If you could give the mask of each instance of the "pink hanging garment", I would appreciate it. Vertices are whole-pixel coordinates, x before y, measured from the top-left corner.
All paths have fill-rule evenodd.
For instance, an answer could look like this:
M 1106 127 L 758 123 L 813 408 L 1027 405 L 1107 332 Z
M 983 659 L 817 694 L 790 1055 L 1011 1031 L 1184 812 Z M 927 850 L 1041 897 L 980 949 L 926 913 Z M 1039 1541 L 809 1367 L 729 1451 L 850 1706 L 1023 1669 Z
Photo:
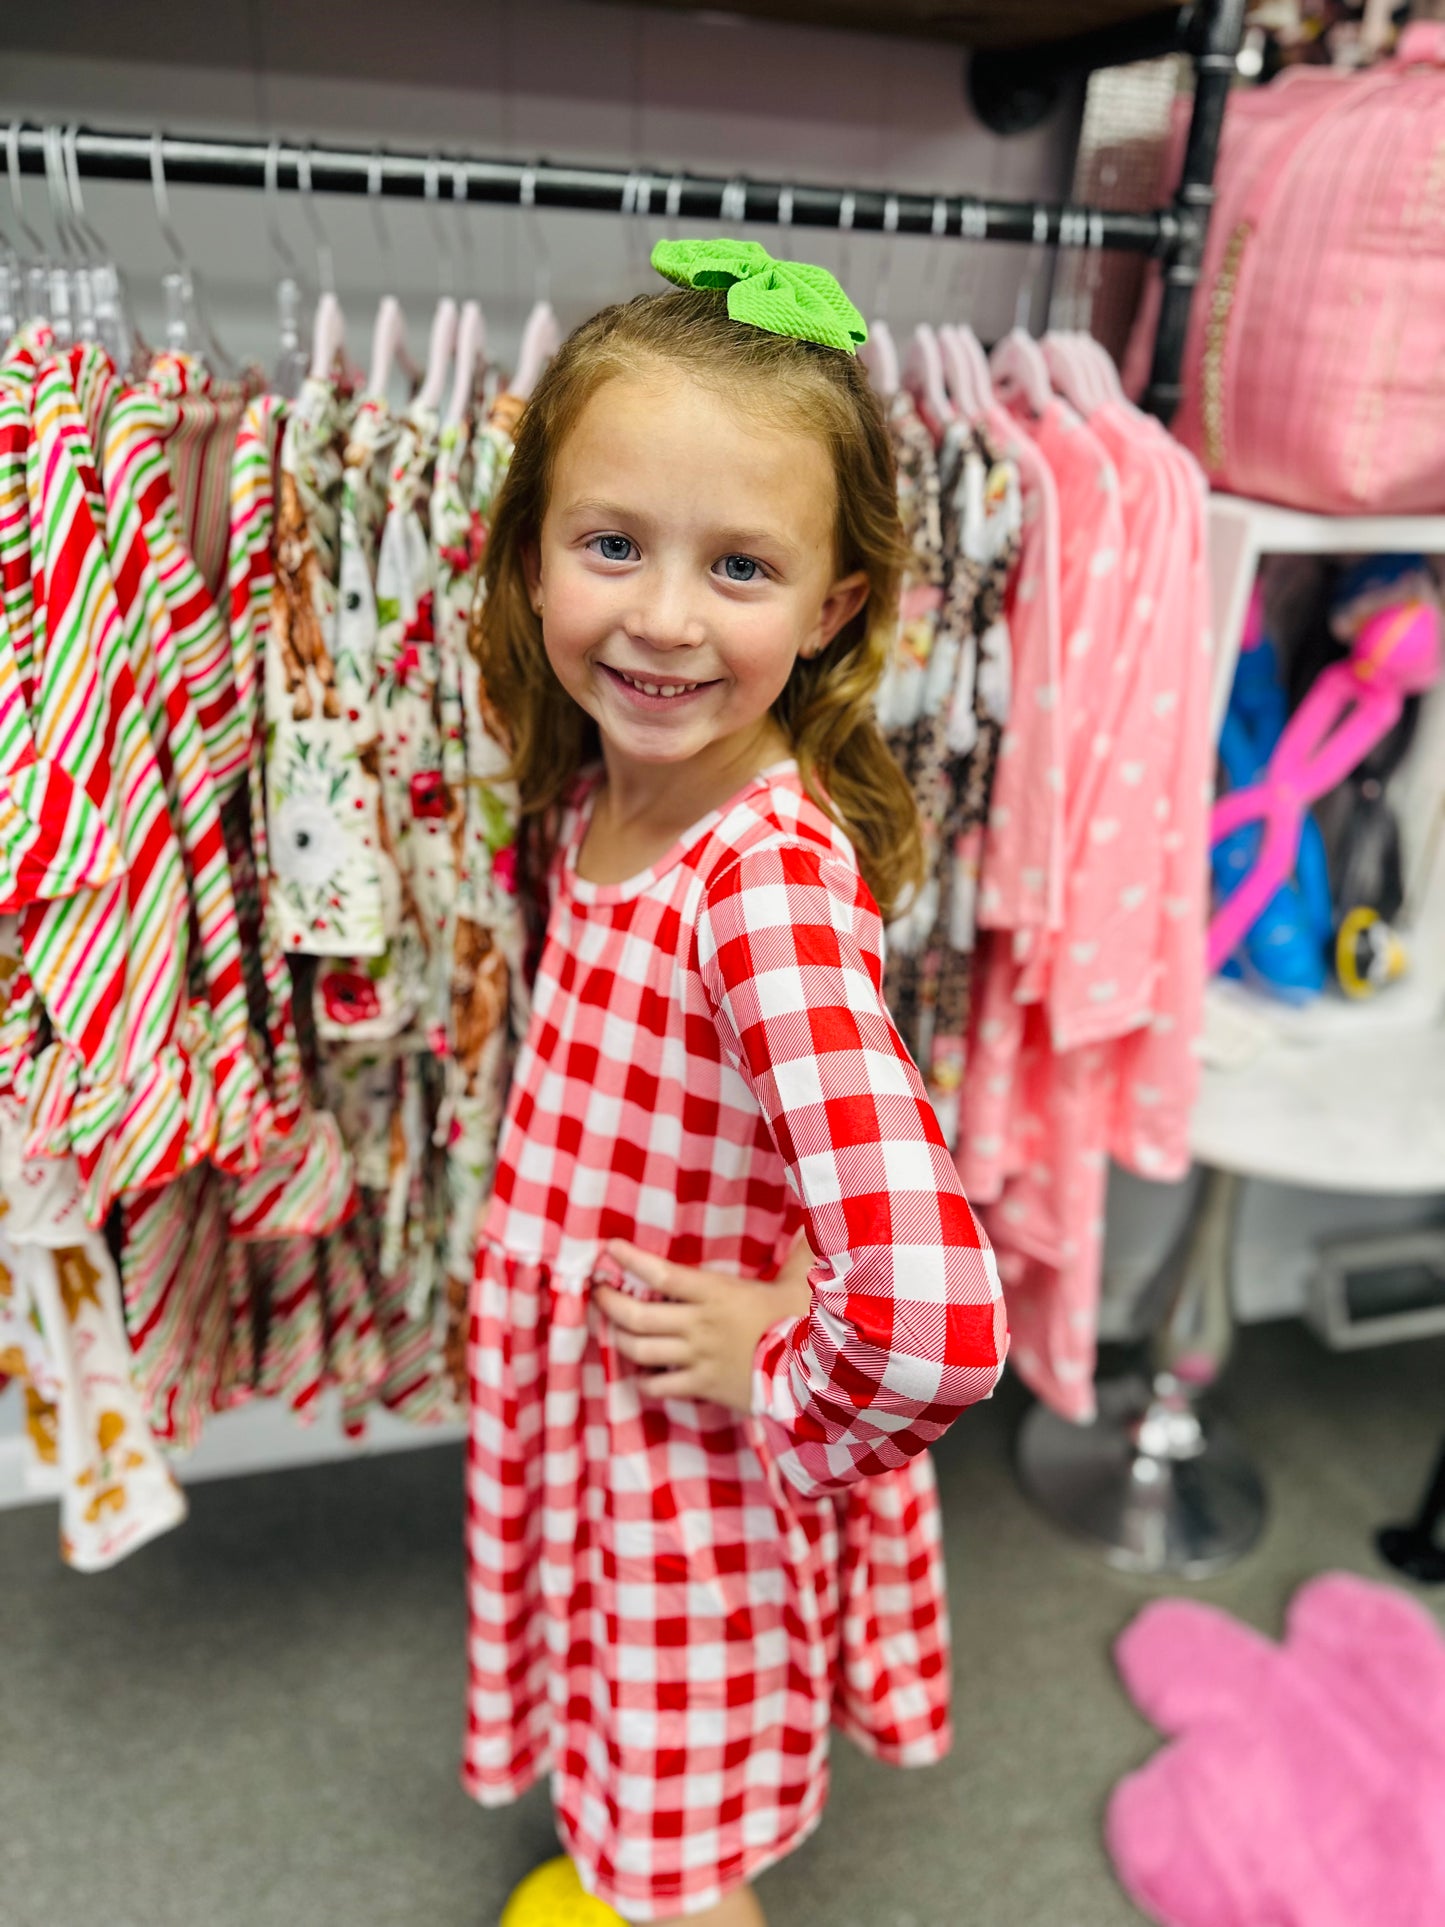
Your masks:
M 1052 947 L 1048 988 L 1049 1021 L 1055 1049 L 1067 1049 L 1121 1035 L 1147 1017 L 1154 989 L 1163 833 L 1153 805 L 1172 761 L 1179 723 L 1174 644 L 1169 629 L 1169 577 L 1175 561 L 1164 454 L 1153 424 L 1123 408 L 1103 407 L 1092 413 L 1088 425 L 1111 456 L 1118 476 L 1124 528 L 1117 632 L 1089 645 L 1096 708 L 1087 725 L 1074 732 L 1069 770 L 1070 824 L 1063 935 Z
M 1080 824 L 1082 784 L 1092 759 L 1096 726 L 1119 668 L 1126 552 L 1118 476 L 1111 458 L 1092 430 L 1063 402 L 1054 398 L 1029 426 L 1036 446 L 1050 467 L 1057 491 L 1061 532 L 1059 598 L 1061 645 L 1058 714 L 1062 759 L 1057 783 L 1062 794 L 1065 857 L 1061 864 L 1062 925 L 1042 942 L 1032 942 L 1015 995 L 1020 1002 L 1037 1002 L 1046 994 L 1059 944 L 1068 936 L 1068 886 L 1085 866 L 1098 866 L 1110 857 L 1093 824 Z
M 1120 1878 L 1135 1903 L 1166 1927 L 1436 1927 L 1445 1912 L 1445 1638 L 1425 1607 L 1395 1588 L 1334 1572 L 1308 1582 L 1290 1604 L 1285 1641 L 1278 1645 L 1217 1609 L 1192 1599 L 1161 1600 L 1144 1608 L 1115 1648 L 1121 1677 L 1134 1702 L 1171 1742 L 1116 1788 L 1108 1809 L 1105 1837 Z
M 1209 593 L 1205 481 L 1194 459 L 1161 433 L 1188 539 L 1177 545 L 1184 579 L 1170 624 L 1180 664 L 1178 750 L 1155 806 L 1163 825 L 1156 966 L 1150 1020 L 1119 1044 L 1109 1148 L 1118 1162 L 1146 1177 L 1166 1182 L 1186 1176 L 1191 1163 L 1190 1122 L 1199 1083 L 1199 1049 L 1204 1020 L 1205 936 L 1209 905 L 1208 814 L 1212 800 L 1214 748 L 1209 717 L 1213 648 Z
M 1153 580 L 1160 602 L 1149 629 L 1121 624 L 1113 644 L 1123 662 L 1113 709 L 1094 709 L 1094 732 L 1109 724 L 1111 774 L 1070 798 L 1071 908 L 1105 912 L 1097 926 L 1072 922 L 1053 944 L 1054 962 L 1068 956 L 1067 986 L 1083 984 L 1083 996 L 1059 1000 L 1060 1016 L 1083 1028 L 1085 1042 L 1061 1050 L 1053 1033 L 1054 1004 L 1031 1007 L 1019 1022 L 1009 961 L 993 951 L 970 1057 L 973 1116 L 987 1115 L 990 1137 L 970 1150 L 985 1153 L 1005 1175 L 987 1215 L 1008 1300 L 1015 1364 L 1025 1381 L 1060 1414 L 1080 1423 L 1091 1419 L 1109 1151 L 1115 1147 L 1131 1167 L 1161 1178 L 1187 1169 L 1187 1120 L 1197 1082 L 1194 1048 L 1200 1014 L 1209 658 L 1203 598 L 1203 503 L 1187 462 L 1151 429 L 1154 512 L 1129 526 L 1152 537 L 1164 564 L 1125 559 L 1121 582 Z M 1090 1040 L 1091 984 L 1108 987 L 1096 1008 L 1116 1011 L 1116 1034 Z M 1124 999 L 1117 980 L 1127 969 L 1134 987 Z M 1135 892 L 1153 889 L 1153 907 Z
M 961 1179 L 975 1206 L 998 1198 L 1006 1173 L 1010 1091 L 1023 1032 L 1023 1008 L 1015 1000 L 1017 934 L 1057 926 L 1062 916 L 1063 884 L 1062 730 L 1058 704 L 1060 651 L 1058 494 L 1050 468 L 1013 416 L 1000 405 L 987 414 L 988 431 L 1018 471 L 1023 509 L 1020 561 L 1005 607 L 1013 654 L 1010 713 L 1001 738 L 980 871 L 975 1002 L 967 1073 L 961 1090 L 956 1160 Z
M 985 425 L 1019 472 L 1024 518 L 1021 560 L 1008 602 L 1007 618 L 1014 651 L 1010 714 L 1000 744 L 978 902 L 978 924 L 982 929 L 1057 929 L 1061 923 L 1063 895 L 1063 741 L 1059 702 L 1061 651 L 1060 581 L 1062 564 L 1058 491 L 1051 469 L 1027 433 L 1005 408 L 990 409 Z

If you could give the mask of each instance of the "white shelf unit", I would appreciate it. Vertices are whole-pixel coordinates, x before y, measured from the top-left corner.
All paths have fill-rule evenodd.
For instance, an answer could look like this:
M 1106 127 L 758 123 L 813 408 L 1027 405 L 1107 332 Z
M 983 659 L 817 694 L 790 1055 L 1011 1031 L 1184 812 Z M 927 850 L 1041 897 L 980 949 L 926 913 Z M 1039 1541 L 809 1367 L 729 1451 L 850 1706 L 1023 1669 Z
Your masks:
M 1445 688 L 1428 697 L 1410 755 L 1392 785 L 1402 821 L 1407 876 L 1423 885 L 1407 939 L 1412 953 L 1412 977 L 1371 1003 L 1346 1003 L 1329 996 L 1299 1011 L 1218 980 L 1209 987 L 1205 1070 L 1191 1133 L 1198 1161 L 1226 1170 L 1307 1188 L 1397 1195 L 1445 1192 L 1445 848 L 1431 843 L 1429 828 L 1445 798 Z M 1445 553 L 1445 517 L 1328 517 L 1216 494 L 1209 508 L 1211 589 L 1216 635 L 1211 721 L 1216 738 L 1228 701 L 1252 586 L 1262 557 L 1287 554 Z

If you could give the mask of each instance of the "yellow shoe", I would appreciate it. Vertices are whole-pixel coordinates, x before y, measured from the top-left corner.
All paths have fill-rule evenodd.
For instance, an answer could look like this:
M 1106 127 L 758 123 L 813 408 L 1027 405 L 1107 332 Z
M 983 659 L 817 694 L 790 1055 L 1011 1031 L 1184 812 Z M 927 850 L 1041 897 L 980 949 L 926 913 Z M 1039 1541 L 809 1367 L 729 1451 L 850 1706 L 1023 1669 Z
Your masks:
M 625 1927 L 625 1923 L 607 1904 L 584 1893 L 575 1867 L 568 1857 L 560 1856 L 541 1865 L 518 1886 L 505 1905 L 498 1927 Z

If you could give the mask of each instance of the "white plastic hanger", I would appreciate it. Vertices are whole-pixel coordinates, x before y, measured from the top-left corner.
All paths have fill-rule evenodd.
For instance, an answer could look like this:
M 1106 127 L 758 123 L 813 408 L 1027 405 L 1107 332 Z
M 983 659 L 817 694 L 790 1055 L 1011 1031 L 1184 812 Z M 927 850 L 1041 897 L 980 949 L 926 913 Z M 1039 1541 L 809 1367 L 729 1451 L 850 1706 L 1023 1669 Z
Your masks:
M 381 297 L 373 326 L 370 364 L 365 393 L 371 399 L 385 399 L 393 366 L 399 364 L 415 387 L 416 373 L 406 349 L 406 325 L 404 312 L 396 295 L 388 293 Z M 382 162 L 380 151 L 373 153 L 368 164 L 367 198 L 376 232 L 383 287 L 394 283 L 390 235 L 384 217 L 382 195 Z
M 463 301 L 455 350 L 456 357 L 453 384 L 444 419 L 447 424 L 454 425 L 464 420 L 473 406 L 478 380 L 486 365 L 486 323 L 480 301 L 471 295 Z M 464 164 L 456 163 L 453 168 L 453 194 L 459 258 L 462 264 L 462 284 L 464 289 L 475 285 L 477 276 L 474 251 L 465 213 L 468 188 L 467 170 Z
M 332 250 L 313 199 L 309 150 L 302 149 L 297 158 L 297 172 L 302 211 L 311 229 L 316 248 L 319 294 L 313 328 L 313 341 L 310 373 L 314 379 L 329 380 L 334 378 L 338 365 L 345 357 L 345 318 L 335 291 Z
M 511 393 L 523 400 L 529 399 L 547 365 L 560 344 L 560 329 L 550 302 L 544 299 L 534 305 L 524 329 L 518 355 L 516 372 L 508 386 Z
M 345 323 L 340 304 L 335 294 L 328 290 L 319 296 L 314 320 L 310 372 L 313 379 L 330 381 L 334 376 L 338 361 L 343 355 L 345 343 Z
M 994 401 L 987 361 L 972 330 L 946 323 L 938 333 L 948 391 L 960 415 L 970 423 L 980 420 Z
M 273 137 L 267 145 L 263 182 L 265 224 L 277 267 L 276 300 L 277 305 L 278 349 L 271 380 L 277 392 L 286 399 L 294 399 L 309 368 L 302 340 L 303 326 L 302 268 L 280 224 L 278 183 L 280 140 Z
M 536 210 L 536 172 L 529 167 L 523 171 L 519 184 L 519 205 L 526 211 L 528 231 L 532 242 L 534 270 L 534 304 L 523 331 L 513 378 L 507 385 L 510 393 L 523 400 L 529 399 L 546 366 L 560 344 L 560 329 L 549 299 L 550 255 Z
M 405 318 L 399 300 L 393 295 L 382 296 L 373 328 L 371 358 L 365 393 L 369 398 L 382 399 L 386 394 L 392 367 L 405 340 Z
M 422 386 L 415 399 L 415 406 L 420 410 L 434 410 L 439 409 L 458 334 L 458 311 L 455 298 L 445 294 L 439 301 L 431 329 L 427 367 Z
M 1050 303 L 1048 330 L 1040 345 L 1050 380 L 1056 392 L 1085 418 L 1110 399 L 1110 389 L 1099 363 L 1108 359 L 1089 336 L 1098 258 L 1095 250 L 1102 246 L 1102 223 L 1099 215 L 1066 209 L 1061 224 L 1061 242 L 1085 243 L 1086 253 L 1073 259 L 1069 273 L 1070 293 L 1060 297 L 1058 279 Z
M 869 373 L 871 385 L 883 400 L 889 400 L 898 392 L 900 384 L 899 357 L 890 326 L 884 317 L 889 309 L 892 286 L 892 272 L 900 210 L 898 198 L 890 194 L 884 202 L 883 231 L 887 238 L 880 246 L 877 282 L 875 286 L 873 308 L 879 318 L 870 323 L 868 340 L 860 350 L 860 357 Z
M 868 373 L 871 386 L 882 400 L 890 400 L 900 389 L 900 369 L 898 353 L 891 329 L 885 320 L 877 319 L 869 325 L 868 339 L 859 350 L 859 359 Z
M 50 258 L 46 243 L 26 217 L 20 180 L 19 157 L 19 122 L 11 122 L 7 129 L 6 142 L 9 184 L 16 222 L 23 240 L 31 249 L 30 259 L 17 263 L 17 270 L 23 282 L 22 320 L 50 321 Z
M 455 425 L 464 420 L 472 404 L 478 370 L 485 360 L 486 334 L 484 317 L 479 302 L 469 299 L 462 306 L 457 338 L 454 381 L 445 417 L 447 425 Z
M 903 365 L 903 383 L 940 429 L 955 419 L 956 411 L 946 391 L 941 349 L 936 333 L 929 324 L 921 324 L 914 329 Z
M 1035 415 L 1041 414 L 1047 406 L 1052 392 L 1048 369 L 1038 343 L 1019 326 L 1015 326 L 996 345 L 989 360 L 992 376 L 999 389 L 1006 397 L 1011 393 L 1021 396 Z

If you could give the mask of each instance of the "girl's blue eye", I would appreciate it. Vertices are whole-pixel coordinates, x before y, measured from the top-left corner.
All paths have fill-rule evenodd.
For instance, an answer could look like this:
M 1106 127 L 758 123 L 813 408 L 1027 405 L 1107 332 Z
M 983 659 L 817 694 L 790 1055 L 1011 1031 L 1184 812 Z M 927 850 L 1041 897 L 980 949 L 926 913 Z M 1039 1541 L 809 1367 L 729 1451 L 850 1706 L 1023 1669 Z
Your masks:
M 631 559 L 631 552 L 634 546 L 630 538 L 617 535 L 603 535 L 596 538 L 597 551 L 602 558 L 610 561 L 623 562 Z
M 724 565 L 728 579 L 740 583 L 749 583 L 759 579 L 762 572 L 760 564 L 753 558 L 740 554 L 728 555 L 724 560 Z

